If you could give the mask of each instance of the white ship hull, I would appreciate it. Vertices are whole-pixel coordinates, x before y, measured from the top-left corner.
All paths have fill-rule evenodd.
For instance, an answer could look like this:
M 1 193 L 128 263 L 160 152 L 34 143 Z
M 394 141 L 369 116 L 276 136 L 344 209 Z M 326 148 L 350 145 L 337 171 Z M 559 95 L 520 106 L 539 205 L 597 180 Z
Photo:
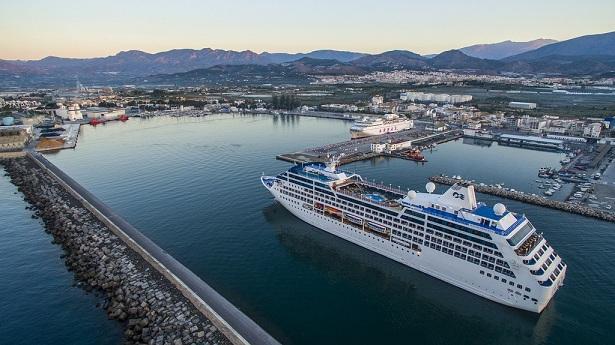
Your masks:
M 472 264 L 453 260 L 445 254 L 423 246 L 419 252 L 405 246 L 395 243 L 372 232 L 366 231 L 355 225 L 344 223 L 331 217 L 327 216 L 317 209 L 308 209 L 303 206 L 304 202 L 287 197 L 278 191 L 275 185 L 271 187 L 263 183 L 280 203 L 293 214 L 307 223 L 338 237 L 375 252 L 393 260 L 487 299 L 512 307 L 538 313 L 542 311 L 557 289 L 545 290 L 544 294 L 550 294 L 538 300 L 545 301 L 537 304 L 514 293 L 506 285 L 492 279 L 485 279 Z M 559 287 L 565 276 L 564 270 L 555 285 Z

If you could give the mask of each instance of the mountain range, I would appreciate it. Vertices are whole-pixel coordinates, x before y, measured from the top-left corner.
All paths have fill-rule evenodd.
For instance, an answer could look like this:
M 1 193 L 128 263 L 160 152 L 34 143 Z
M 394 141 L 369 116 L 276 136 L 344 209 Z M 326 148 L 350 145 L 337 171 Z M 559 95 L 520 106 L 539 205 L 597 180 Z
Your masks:
M 547 45 L 558 42 L 556 40 L 550 39 L 541 39 L 543 38 L 525 42 L 514 42 L 509 40 L 497 43 L 489 44 L 480 44 L 461 48 L 458 50 L 469 56 L 485 59 L 498 60 L 523 53 L 540 48 Z
M 302 76 L 320 74 L 358 74 L 399 69 L 431 70 L 435 69 L 460 70 L 484 73 L 498 73 L 505 72 L 535 74 L 542 73 L 568 75 L 609 73 L 615 70 L 615 32 L 584 36 L 560 42 L 543 39 L 526 42 L 514 42 L 508 41 L 492 44 L 472 46 L 444 52 L 428 58 L 403 49 L 376 54 L 368 54 L 348 51 L 322 50 L 299 54 L 224 50 L 205 48 L 200 50 L 188 49 L 178 49 L 157 53 L 150 53 L 134 50 L 121 52 L 113 56 L 81 59 L 53 57 L 47 57 L 40 60 L 0 60 L 0 85 L 8 86 L 59 85 L 73 84 L 76 78 L 87 84 L 110 84 L 127 83 L 140 80 L 175 81 L 181 79 L 207 81 L 208 76 L 218 80 L 242 80 L 241 75 L 262 77 L 267 73 L 273 73 L 269 79 L 283 80 L 285 75 L 288 79 L 305 80 Z M 224 73 L 230 73 L 229 78 L 225 78 Z

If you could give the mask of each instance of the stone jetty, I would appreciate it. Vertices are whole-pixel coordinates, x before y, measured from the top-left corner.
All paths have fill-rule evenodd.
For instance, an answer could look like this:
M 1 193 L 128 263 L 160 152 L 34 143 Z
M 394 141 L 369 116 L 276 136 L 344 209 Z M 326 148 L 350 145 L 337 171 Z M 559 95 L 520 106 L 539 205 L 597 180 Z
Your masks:
M 450 185 L 457 183 L 464 183 L 473 184 L 476 191 L 482 193 L 489 194 L 510 199 L 524 202 L 577 214 L 589 217 L 597 218 L 606 221 L 615 222 L 615 213 L 593 208 L 586 206 L 548 199 L 544 197 L 496 187 L 475 184 L 470 181 L 443 176 L 433 176 L 429 179 L 435 183 Z
M 139 255 L 130 248 L 106 226 L 60 185 L 54 178 L 28 158 L 13 158 L 0 160 L 7 174 L 23 195 L 33 211 L 32 218 L 40 218 L 43 222 L 46 230 L 53 238 L 53 243 L 61 245 L 64 251 L 63 258 L 68 270 L 73 271 L 76 284 L 89 292 L 96 293 L 102 298 L 99 306 L 105 310 L 109 318 L 117 320 L 124 329 L 124 343 L 129 344 L 171 345 L 192 344 L 231 344 L 228 338 L 166 279 Z

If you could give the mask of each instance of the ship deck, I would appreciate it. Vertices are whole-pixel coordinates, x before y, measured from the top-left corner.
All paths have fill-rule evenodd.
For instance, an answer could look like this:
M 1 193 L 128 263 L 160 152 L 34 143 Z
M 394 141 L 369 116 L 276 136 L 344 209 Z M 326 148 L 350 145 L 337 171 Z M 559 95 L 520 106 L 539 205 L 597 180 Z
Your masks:
M 404 194 L 399 191 L 391 189 L 364 181 L 357 181 L 351 180 L 336 186 L 336 191 L 359 199 L 373 203 L 377 205 L 397 209 L 401 207 L 399 200 L 403 198 Z

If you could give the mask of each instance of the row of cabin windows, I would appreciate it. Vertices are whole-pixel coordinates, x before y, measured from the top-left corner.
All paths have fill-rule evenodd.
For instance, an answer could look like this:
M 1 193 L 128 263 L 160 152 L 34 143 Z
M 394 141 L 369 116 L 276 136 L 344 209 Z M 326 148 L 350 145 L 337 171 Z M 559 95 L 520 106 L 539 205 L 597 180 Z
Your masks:
M 330 196 L 317 193 L 316 201 L 328 202 L 335 206 L 347 211 L 353 211 L 364 217 L 381 222 L 392 227 L 401 228 L 398 224 L 391 221 L 394 217 L 367 208 L 361 207 L 351 202 L 347 202 L 343 200 L 339 200 Z M 457 243 L 462 243 L 467 246 L 495 255 L 499 257 L 503 257 L 499 251 L 486 247 L 482 247 L 477 244 L 473 244 L 467 241 L 463 241 L 459 238 L 455 238 L 448 234 L 443 234 L 437 231 L 435 233 L 438 237 L 443 237 L 449 241 L 453 240 Z M 417 228 L 416 224 L 402 220 L 402 225 L 410 226 L 414 228 Z M 443 228 L 442 229 L 447 230 L 455 236 L 466 237 L 466 235 L 458 233 L 454 231 Z M 413 222 L 418 223 L 418 221 L 413 218 L 402 215 L 405 219 L 409 219 Z M 470 237 L 469 240 L 476 242 L 476 241 L 487 242 L 482 240 Z M 409 213 L 415 216 L 416 212 L 410 210 L 406 210 L 403 212 Z M 493 263 L 496 259 L 488 256 L 487 260 Z M 486 244 L 494 248 L 496 246 L 492 243 Z M 427 229 L 427 233 L 434 233 L 434 231 Z M 355 212 L 359 210 L 369 214 L 363 214 L 361 212 Z M 351 209 L 342 205 L 347 205 L 353 208 Z M 311 194 L 302 192 L 303 195 L 309 195 Z M 509 265 L 502 261 L 506 266 L 507 269 Z M 373 213 L 376 217 L 369 215 Z M 437 227 L 434 224 L 429 226 Z M 409 231 L 409 229 L 405 229 L 404 230 Z M 421 229 L 423 227 L 417 227 Z
M 392 232 L 394 236 L 396 236 L 400 238 L 400 239 L 404 239 L 408 241 L 412 241 L 418 244 L 423 244 L 423 239 L 422 239 L 418 237 L 414 237 L 407 233 L 398 231 L 399 230 L 393 230 Z
M 464 226 L 453 222 L 448 221 L 438 218 L 430 216 L 427 216 L 428 220 L 436 223 L 450 227 L 476 236 L 491 240 L 492 238 L 489 234 L 481 231 Z
M 473 244 L 467 241 L 463 241 L 458 238 L 454 238 L 450 235 L 446 234 L 444 235 L 439 232 L 435 232 L 440 237 L 444 236 L 448 240 L 453 240 L 458 243 L 462 243 L 468 247 L 472 247 L 479 250 L 483 250 L 488 253 L 499 257 L 503 257 L 500 252 L 487 247 L 483 247 L 477 244 Z M 392 217 L 369 209 L 365 209 L 365 212 L 375 214 L 381 218 L 371 217 L 368 213 L 364 215 L 360 213 L 358 214 L 369 219 L 375 220 L 387 225 L 397 228 L 400 228 L 396 221 L 395 223 L 384 219 L 393 219 Z M 345 210 L 350 210 L 340 206 L 334 199 L 324 195 L 319 195 L 326 199 L 322 199 L 318 197 L 316 199 L 323 202 L 328 201 L 333 205 L 341 208 Z M 340 200 L 340 203 L 351 206 L 356 209 L 360 209 L 357 205 Z M 410 226 L 414 228 L 417 228 L 415 224 L 402 220 L 402 225 Z M 485 242 L 479 239 L 471 238 L 469 240 Z M 489 243 L 488 245 L 495 247 L 495 244 Z M 454 235 L 460 235 L 465 236 L 462 234 L 454 233 Z M 428 229 L 427 232 L 434 232 Z M 405 229 L 403 230 L 409 231 L 409 229 Z M 422 229 L 422 227 L 418 227 L 418 228 Z M 492 258 L 491 260 L 496 260 Z
M 485 273 L 485 271 L 481 269 L 480 274 L 482 275 L 486 275 L 486 276 L 491 278 L 492 277 L 496 280 L 500 281 L 503 283 L 507 283 L 507 282 L 506 278 L 501 278 L 497 275 L 493 275 L 489 272 Z M 508 284 L 513 287 L 515 287 L 520 290 L 524 290 L 526 292 L 531 293 L 531 288 L 527 287 L 523 287 L 521 284 L 516 284 L 513 280 L 509 281 L 508 280 Z M 528 296 L 524 296 L 524 297 L 529 298 Z
M 509 269 L 509 265 L 504 261 L 480 252 L 458 245 L 456 245 L 452 242 L 443 241 L 442 239 L 427 235 L 425 235 L 425 245 L 437 250 L 441 250 L 454 256 L 468 261 L 489 269 L 514 278 L 515 276 L 513 272 Z M 430 243 L 426 241 L 432 241 Z
M 483 232 L 460 225 L 452 222 L 429 216 L 428 219 L 431 221 L 463 231 L 484 238 L 491 239 L 490 235 Z M 397 214 L 395 212 L 370 205 L 364 205 L 368 208 L 361 207 L 360 209 L 368 213 L 372 213 L 390 221 L 394 220 L 392 216 Z M 364 202 L 339 195 L 341 199 L 349 200 L 339 200 L 340 203 L 351 206 L 356 209 L 360 208 L 355 204 L 365 204 Z M 421 219 L 424 219 L 424 215 L 414 211 L 407 209 L 403 212 Z M 470 237 L 469 239 L 483 244 L 493 248 L 497 248 L 494 244 L 489 242 L 478 239 L 473 239 Z M 424 225 L 423 221 L 402 215 L 401 217 L 406 220 L 422 225 Z M 291 178 L 295 178 L 303 181 L 314 182 L 312 181 L 290 173 Z M 306 185 L 298 181 L 291 181 L 291 182 L 302 186 L 311 189 L 312 185 Z M 330 191 L 317 188 L 317 190 L 326 194 L 333 196 L 334 194 Z M 339 199 L 327 197 L 325 198 L 329 199 L 335 203 Z M 376 209 L 388 213 L 386 214 L 376 211 Z M 391 225 L 394 223 L 388 222 L 384 224 Z M 439 226 L 433 225 L 431 227 L 437 227 Z M 369 218 L 377 220 L 377 218 Z
M 483 246 L 487 246 L 493 248 L 493 249 L 497 249 L 497 247 L 494 243 L 484 240 L 467 235 L 444 227 L 429 223 L 428 222 L 428 227 L 432 228 L 432 229 L 436 230 L 456 236 L 479 244 Z
M 289 196 L 295 199 L 298 199 L 305 202 L 311 202 L 311 199 L 309 199 L 306 197 L 299 195 L 298 195 L 293 192 L 285 190 L 282 190 L 281 193 Z

